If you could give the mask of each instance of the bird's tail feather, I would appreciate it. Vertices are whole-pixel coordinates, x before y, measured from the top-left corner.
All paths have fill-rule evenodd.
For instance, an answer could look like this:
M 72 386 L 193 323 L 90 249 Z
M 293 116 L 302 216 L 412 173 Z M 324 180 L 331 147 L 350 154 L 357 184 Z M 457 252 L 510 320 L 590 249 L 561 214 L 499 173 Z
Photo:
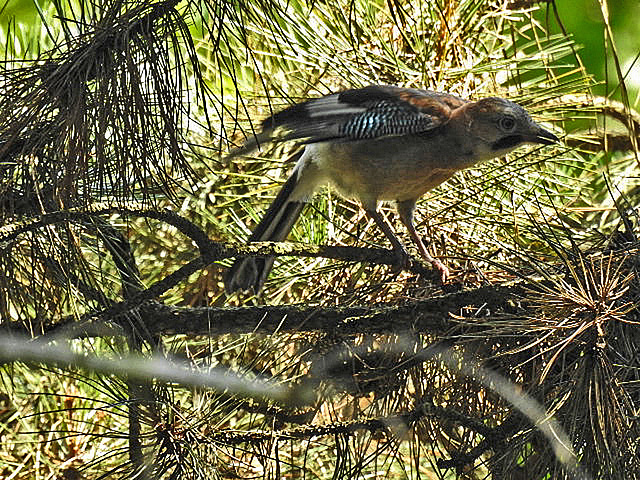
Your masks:
M 249 242 L 264 241 L 284 241 L 287 237 L 300 214 L 305 203 L 300 201 L 292 201 L 291 197 L 298 182 L 298 175 L 295 170 L 283 186 L 265 214 L 248 239 Z M 230 293 L 240 290 L 253 289 L 256 293 L 260 291 L 273 265 L 274 257 L 241 257 L 236 260 L 225 276 L 225 290 Z
M 258 149 L 263 145 L 269 143 L 272 139 L 272 130 L 270 129 L 248 136 L 242 145 L 231 149 L 224 159 L 227 164 L 237 157 L 247 155 L 253 151 Z

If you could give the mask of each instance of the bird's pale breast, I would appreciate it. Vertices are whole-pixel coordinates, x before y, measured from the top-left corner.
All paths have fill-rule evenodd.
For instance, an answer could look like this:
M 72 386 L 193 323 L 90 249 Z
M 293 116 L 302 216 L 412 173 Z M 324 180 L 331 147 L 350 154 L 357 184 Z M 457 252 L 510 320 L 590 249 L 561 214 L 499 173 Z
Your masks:
M 409 141 L 406 137 L 392 137 L 373 141 L 317 144 L 306 148 L 313 148 L 314 161 L 323 172 L 327 180 L 344 196 L 358 199 L 366 206 L 374 206 L 377 201 L 399 201 L 416 199 L 448 179 L 461 168 L 461 159 L 453 160 L 451 151 L 445 151 L 438 140 Z

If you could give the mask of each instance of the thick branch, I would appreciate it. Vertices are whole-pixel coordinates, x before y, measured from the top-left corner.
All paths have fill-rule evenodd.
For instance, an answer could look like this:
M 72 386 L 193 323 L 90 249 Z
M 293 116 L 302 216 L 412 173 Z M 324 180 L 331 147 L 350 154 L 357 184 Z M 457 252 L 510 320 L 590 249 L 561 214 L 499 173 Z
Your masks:
M 154 324 L 149 327 L 158 334 L 179 334 L 266 333 L 297 331 L 330 331 L 341 334 L 404 333 L 411 331 L 443 333 L 452 327 L 450 312 L 459 313 L 463 308 L 478 309 L 482 307 L 502 311 L 512 308 L 509 303 L 517 296 L 524 296 L 524 288 L 519 285 L 492 286 L 449 294 L 442 296 L 410 303 L 402 306 L 392 306 L 385 304 L 370 305 L 358 307 L 316 307 L 305 305 L 241 307 L 235 308 L 194 308 L 172 307 L 156 304 L 148 307 L 154 308 Z
M 435 418 L 452 422 L 469 429 L 486 437 L 494 435 L 496 431 L 502 431 L 501 426 L 493 429 L 484 425 L 481 421 L 463 414 L 452 409 L 435 405 L 430 398 L 411 411 L 390 416 L 342 422 L 334 422 L 324 425 L 307 425 L 296 428 L 277 431 L 257 431 L 240 433 L 223 431 L 216 433 L 211 437 L 205 440 L 206 443 L 222 443 L 226 445 L 236 445 L 246 443 L 259 444 L 265 442 L 271 442 L 275 439 L 279 440 L 306 439 L 330 435 L 350 435 L 363 430 L 371 432 L 387 431 L 390 435 L 399 429 L 412 428 L 415 424 L 425 418 Z
M 208 335 L 256 333 L 268 334 L 292 332 L 332 332 L 339 335 L 360 334 L 404 334 L 409 331 L 444 333 L 459 323 L 449 315 L 464 310 L 472 311 L 481 309 L 496 312 L 514 311 L 513 301 L 525 296 L 526 287 L 522 284 L 491 286 L 458 292 L 400 305 L 381 304 L 351 307 L 333 307 L 311 306 L 305 304 L 278 306 L 228 307 L 223 308 L 211 307 L 196 308 L 167 306 L 157 302 L 146 302 L 135 308 L 146 318 L 153 318 L 153 323 L 147 324 L 148 332 L 153 335 L 185 334 L 190 335 Z M 113 316 L 85 317 L 85 321 L 78 322 L 76 317 L 70 317 L 54 324 L 39 325 L 37 330 L 46 335 L 57 334 L 67 337 L 114 335 L 119 333 L 117 329 L 107 328 L 107 321 L 118 323 L 123 312 Z M 28 333 L 20 321 L 4 327 L 13 332 Z M 122 308 L 126 302 L 115 305 Z

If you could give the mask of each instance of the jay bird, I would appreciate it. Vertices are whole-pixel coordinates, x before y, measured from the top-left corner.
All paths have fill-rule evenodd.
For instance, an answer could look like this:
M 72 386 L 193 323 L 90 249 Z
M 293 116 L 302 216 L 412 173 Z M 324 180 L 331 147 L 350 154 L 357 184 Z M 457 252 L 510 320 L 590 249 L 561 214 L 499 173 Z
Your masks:
M 417 89 L 392 86 L 369 86 L 364 88 L 347 90 L 294 105 L 264 120 L 259 133 L 234 152 L 232 156 L 248 153 L 266 142 L 299 141 L 305 145 L 290 176 L 247 241 L 285 241 L 305 204 L 319 187 L 329 183 L 343 196 L 357 199 L 392 244 L 396 257 L 397 266 L 401 268 L 408 264 L 409 255 L 388 222 L 377 209 L 379 201 L 395 201 L 398 214 L 423 258 L 439 271 L 444 283 L 449 275 L 447 267 L 429 254 L 414 225 L 413 214 L 418 199 L 428 191 L 447 180 L 458 171 L 483 161 L 503 155 L 526 143 L 549 145 L 558 141 L 557 137 L 534 122 L 523 107 L 505 99 L 494 97 L 471 101 L 449 94 Z M 227 292 L 252 289 L 259 293 L 273 265 L 274 257 L 242 257 L 237 259 L 225 276 L 225 288 Z

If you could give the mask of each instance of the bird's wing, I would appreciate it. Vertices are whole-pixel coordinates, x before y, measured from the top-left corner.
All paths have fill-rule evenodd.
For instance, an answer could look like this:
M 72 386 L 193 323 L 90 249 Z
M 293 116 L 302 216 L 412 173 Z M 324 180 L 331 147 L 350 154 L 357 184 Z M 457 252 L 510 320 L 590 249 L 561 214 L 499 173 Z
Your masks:
M 390 86 L 370 86 L 365 88 L 349 90 L 300 103 L 286 109 L 264 120 L 262 124 L 262 132 L 253 138 L 249 138 L 241 150 L 245 152 L 255 148 L 264 142 L 298 140 L 304 143 L 313 143 L 331 140 L 348 141 L 372 139 L 388 136 L 417 134 L 435 129 L 447 122 L 452 110 L 468 102 L 452 95 L 436 93 L 431 91 Z

